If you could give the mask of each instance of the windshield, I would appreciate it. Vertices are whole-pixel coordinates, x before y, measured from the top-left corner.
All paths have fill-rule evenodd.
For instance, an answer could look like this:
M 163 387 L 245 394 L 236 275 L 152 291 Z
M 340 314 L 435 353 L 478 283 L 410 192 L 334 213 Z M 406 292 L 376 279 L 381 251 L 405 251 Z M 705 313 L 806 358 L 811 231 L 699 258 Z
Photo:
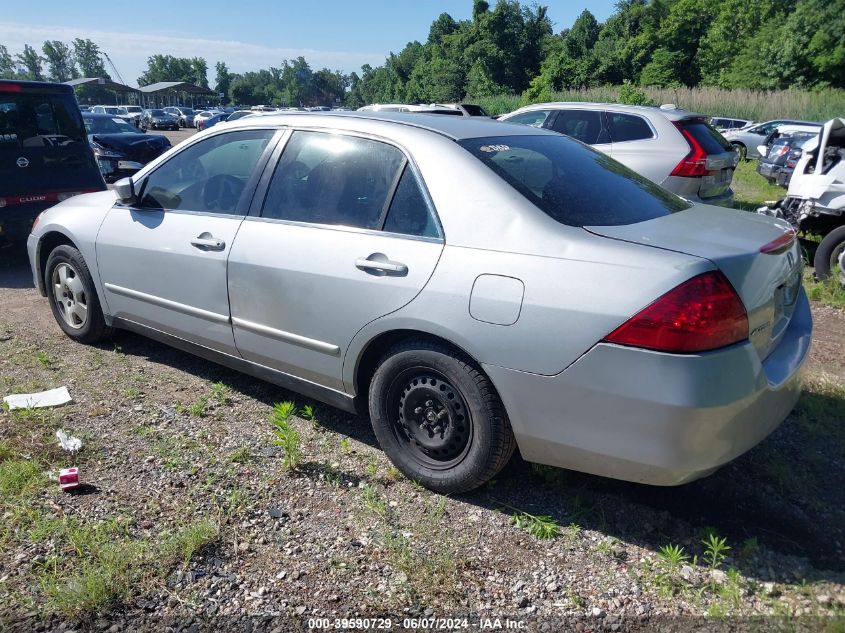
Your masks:
M 163 110 L 157 109 L 155 110 L 151 110 L 150 112 L 151 116 L 158 116 L 162 117 L 167 115 L 166 114 Z
M 639 175 L 606 155 L 564 135 L 543 135 L 539 136 L 504 136 L 461 140 L 460 144 L 531 202 L 558 222 L 572 226 L 600 226 L 633 224 L 690 208 L 690 204 Z
M 142 110 L 140 106 L 126 106 L 126 110 L 130 113 L 138 113 L 142 112 Z
M 181 108 L 181 113 L 184 115 L 193 115 L 195 111 L 191 108 Z
M 37 147 L 63 145 L 73 142 L 81 142 L 85 140 L 85 130 L 74 97 L 70 94 L 45 94 L 0 92 L 0 148 L 13 147 Z
M 133 125 L 122 119 L 106 117 L 83 117 L 86 131 L 89 135 L 94 134 L 144 134 Z

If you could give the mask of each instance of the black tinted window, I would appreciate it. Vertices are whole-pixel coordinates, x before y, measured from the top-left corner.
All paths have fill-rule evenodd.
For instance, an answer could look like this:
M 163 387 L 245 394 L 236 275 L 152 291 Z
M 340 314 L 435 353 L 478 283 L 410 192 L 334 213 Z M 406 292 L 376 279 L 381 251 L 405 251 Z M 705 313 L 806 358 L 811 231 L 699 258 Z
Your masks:
M 653 138 L 654 134 L 652 130 L 644 118 L 635 115 L 607 112 L 607 118 L 612 142 L 621 142 Z
M 696 140 L 708 154 L 716 154 L 734 150 L 731 145 L 716 129 L 704 122 L 693 122 L 691 123 L 683 123 L 683 128 L 693 136 Z
M 608 156 L 563 136 L 544 135 L 540 136 L 505 136 L 462 140 L 460 144 L 549 216 L 564 224 L 575 226 L 623 225 L 644 221 L 688 208 L 688 203 L 637 174 Z
M 407 166 L 402 175 L 390 206 L 384 226 L 384 230 L 389 232 L 428 237 L 439 237 L 439 230 L 418 183 L 411 169 Z
M 30 147 L 61 146 L 69 143 L 86 141 L 86 135 L 80 112 L 72 94 L 49 94 L 1 92 L 0 97 L 0 147 Z
M 563 110 L 558 112 L 552 126 L 555 131 L 565 134 L 587 144 L 596 144 L 604 141 L 601 139 L 602 125 L 602 115 L 601 111 L 579 110 Z
M 296 131 L 292 136 L 282 155 L 269 188 L 262 213 L 264 217 L 286 220 L 374 229 L 381 227 L 388 196 L 392 191 L 399 170 L 405 162 L 403 153 L 391 145 L 363 138 L 324 133 Z
M 267 130 L 245 130 L 218 135 L 196 143 L 172 157 L 145 178 L 143 184 L 142 207 L 230 214 L 246 214 L 246 200 L 242 200 L 248 182 L 274 132 Z

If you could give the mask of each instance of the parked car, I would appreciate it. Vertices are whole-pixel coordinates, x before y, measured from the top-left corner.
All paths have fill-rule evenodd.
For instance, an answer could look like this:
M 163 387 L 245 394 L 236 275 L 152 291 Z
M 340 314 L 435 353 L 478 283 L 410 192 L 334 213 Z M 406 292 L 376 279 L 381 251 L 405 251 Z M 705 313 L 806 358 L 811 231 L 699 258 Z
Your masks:
M 249 116 L 255 114 L 252 110 L 237 110 L 232 113 L 228 117 L 227 121 L 234 121 L 244 117 Z
M 743 160 L 760 157 L 757 149 L 771 132 L 781 125 L 805 125 L 820 128 L 821 124 L 813 122 L 785 119 L 777 119 L 737 130 L 728 130 L 723 133 L 724 138 L 729 141 Z
M 670 193 L 606 155 L 561 134 L 479 118 L 329 113 L 318 116 L 283 114 L 237 121 L 191 138 L 110 191 L 73 199 L 44 212 L 27 243 L 34 280 L 64 332 L 77 341 L 94 344 L 116 327 L 134 330 L 350 411 L 368 412 L 380 445 L 403 474 L 435 490 L 450 494 L 481 486 L 504 466 L 517 446 L 523 459 L 644 483 L 672 485 L 702 477 L 756 445 L 779 425 L 798 399 L 812 328 L 809 304 L 801 284 L 802 262 L 793 230 L 786 223 L 746 212 L 695 205 Z
M 591 145 L 654 182 L 687 199 L 729 207 L 734 199 L 731 185 L 734 169 L 738 160 L 730 144 L 709 124 L 704 116 L 669 107 L 650 107 L 592 103 L 547 103 L 531 105 L 501 117 L 499 121 L 524 124 L 554 130 Z
M 758 147 L 759 158 L 757 168 L 758 173 L 772 183 L 782 184 L 788 181 L 788 177 L 782 179 L 782 174 L 787 168 L 787 160 L 795 151 L 800 155 L 802 145 L 808 140 L 816 136 L 818 132 L 798 129 L 793 129 L 800 126 L 782 126 L 769 136 L 766 143 Z
M 0 80 L 0 244 L 21 243 L 29 232 L 33 221 L 40 212 L 56 203 L 81 193 L 104 190 L 106 186 L 87 140 L 82 118 L 72 88 L 64 84 L 37 82 Z
M 838 279 L 845 287 L 845 198 L 842 184 L 845 180 L 845 118 L 836 118 L 825 123 L 818 135 L 806 141 L 802 147 L 802 153 L 794 168 L 786 197 L 771 206 L 765 206 L 758 209 L 758 213 L 787 220 L 795 229 L 824 236 L 816 249 L 813 262 L 817 279 L 826 279 L 839 267 Z
M 140 127 L 140 122 L 143 115 L 143 109 L 141 106 L 133 105 L 122 106 L 126 111 L 126 116 L 122 118 L 127 118 L 131 123 L 137 127 Z
M 433 103 L 428 107 L 439 109 L 447 108 L 459 111 L 462 116 L 479 117 L 485 117 L 489 118 L 491 116 L 480 105 L 465 103 L 459 103 L 441 104 Z
M 224 122 L 229 118 L 229 114 L 219 112 L 211 114 L 212 116 L 197 118 L 196 125 L 198 131 L 209 129 L 218 123 Z
M 753 124 L 754 122 L 750 120 L 742 119 L 719 117 L 711 117 L 710 124 L 720 132 L 723 132 L 727 130 L 740 129 L 747 127 Z
M 194 121 L 195 111 L 191 108 L 179 106 L 181 107 L 166 107 L 162 109 L 173 116 L 176 117 L 181 128 L 186 128 L 194 127 Z
M 92 113 L 102 114 L 109 114 L 115 116 L 121 115 L 120 107 L 122 106 L 96 105 L 91 108 Z
M 90 143 L 105 181 L 111 182 L 133 174 L 150 161 L 159 156 L 171 147 L 170 141 L 164 136 L 146 134 L 122 119 L 103 114 L 83 113 L 83 119 Z
M 205 121 L 206 120 L 216 115 L 217 113 L 216 111 L 208 110 L 204 110 L 196 113 L 194 117 L 194 126 L 199 130 L 203 129 L 202 127 Z
M 177 131 L 180 129 L 178 120 L 173 115 L 169 114 L 162 109 L 149 109 L 144 111 L 144 115 L 141 120 L 141 128 L 145 131 L 150 129 L 173 130 Z

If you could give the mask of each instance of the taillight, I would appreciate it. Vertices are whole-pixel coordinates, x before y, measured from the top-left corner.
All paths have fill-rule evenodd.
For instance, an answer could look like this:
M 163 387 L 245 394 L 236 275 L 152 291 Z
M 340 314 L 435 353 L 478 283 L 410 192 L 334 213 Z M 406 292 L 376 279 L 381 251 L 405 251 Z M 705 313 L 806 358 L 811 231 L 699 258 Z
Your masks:
M 785 145 L 781 145 L 772 153 L 770 153 L 768 157 L 778 157 L 782 156 L 786 154 L 790 151 L 789 147 Z
M 794 228 L 790 227 L 778 237 L 760 248 L 758 252 L 765 254 L 780 254 L 791 248 L 797 236 L 797 232 Z
M 684 125 L 680 122 L 675 121 L 673 123 L 683 136 L 690 146 L 690 151 L 676 166 L 672 171 L 670 175 L 684 177 L 699 177 L 708 175 L 708 170 L 706 169 L 707 153 L 701 145 Z
M 692 353 L 703 352 L 727 346 L 747 339 L 749 335 L 747 313 L 738 295 L 726 277 L 720 271 L 712 271 L 697 276 L 681 284 L 658 299 L 609 334 L 603 341 L 617 344 L 673 353 Z

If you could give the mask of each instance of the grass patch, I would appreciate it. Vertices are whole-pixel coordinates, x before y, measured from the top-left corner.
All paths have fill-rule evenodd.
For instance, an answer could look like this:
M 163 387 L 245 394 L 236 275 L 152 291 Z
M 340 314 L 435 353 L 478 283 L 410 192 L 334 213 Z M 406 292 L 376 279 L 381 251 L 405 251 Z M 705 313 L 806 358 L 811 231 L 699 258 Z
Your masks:
M 805 276 L 805 288 L 810 300 L 845 309 L 845 286 L 838 282 L 839 271 L 837 267 L 825 281 L 816 281 L 809 272 Z
M 33 460 L 15 459 L 4 459 L 0 464 L 0 494 L 7 502 L 22 499 L 32 494 L 44 484 L 46 479 L 39 464 Z
M 731 186 L 734 191 L 734 207 L 749 211 L 755 211 L 758 207 L 763 206 L 766 202 L 781 199 L 786 195 L 786 189 L 770 183 L 762 176 L 756 172 L 757 159 L 746 161 L 740 161 L 736 168 Z

